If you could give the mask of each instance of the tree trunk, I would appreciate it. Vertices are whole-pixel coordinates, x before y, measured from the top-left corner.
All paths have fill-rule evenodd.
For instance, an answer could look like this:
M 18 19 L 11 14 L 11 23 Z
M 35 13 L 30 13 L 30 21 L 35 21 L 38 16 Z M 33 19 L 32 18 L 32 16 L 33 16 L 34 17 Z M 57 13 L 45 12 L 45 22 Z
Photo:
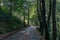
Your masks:
M 52 0 L 52 20 L 53 32 L 53 40 L 57 40 L 57 33 L 56 22 L 56 0 Z
M 28 7 L 28 27 L 29 25 L 29 5 Z
M 51 12 L 51 0 L 49 0 L 49 12 L 47 21 L 48 29 L 48 35 L 49 33 L 48 37 L 49 35 L 49 40 L 50 40 L 50 24 Z
M 42 2 L 42 19 L 43 25 L 45 29 L 45 40 L 49 40 L 49 33 L 47 24 L 46 17 L 46 13 L 45 9 L 46 11 L 45 6 L 45 0 L 41 0 Z
M 43 35 L 43 31 L 42 20 L 42 15 L 41 17 L 42 12 L 41 1 L 42 0 L 37 0 L 37 14 L 40 25 L 39 33 L 40 31 L 42 36 Z

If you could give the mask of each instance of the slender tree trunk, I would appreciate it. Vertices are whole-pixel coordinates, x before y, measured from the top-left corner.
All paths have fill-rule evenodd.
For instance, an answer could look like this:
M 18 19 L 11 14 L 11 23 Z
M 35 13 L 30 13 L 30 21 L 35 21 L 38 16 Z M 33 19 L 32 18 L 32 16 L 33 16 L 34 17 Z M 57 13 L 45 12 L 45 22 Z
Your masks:
M 39 1 L 40 3 L 40 7 L 39 5 L 40 9 L 39 7 L 40 11 L 39 9 L 40 13 L 40 29 L 41 35 L 43 35 L 44 29 L 42 22 L 42 1 L 41 0 Z
M 28 7 L 28 27 L 29 25 L 29 5 Z
M 43 35 L 43 31 L 42 20 L 41 11 L 42 13 L 41 8 L 41 0 L 37 0 L 37 14 L 40 26 L 39 32 L 40 30 L 41 34 L 42 35 Z
M 49 12 L 47 22 L 49 27 L 47 28 L 50 29 L 50 23 L 51 13 L 51 9 L 52 5 L 51 4 L 51 0 L 49 0 Z
M 50 23 L 51 11 L 51 0 L 49 0 L 49 12 L 47 21 L 48 29 L 48 35 L 49 33 L 48 37 L 49 35 L 49 40 L 50 40 Z
M 41 0 L 42 2 L 42 19 L 43 25 L 45 29 L 45 40 L 49 40 L 49 33 L 47 24 L 46 17 L 46 13 L 45 9 L 46 11 L 45 6 L 45 0 Z
M 49 26 L 49 23 L 51 15 L 51 0 L 49 0 L 49 9 L 48 20 L 47 21 Z
M 57 40 L 57 33 L 56 22 L 56 0 L 52 0 L 52 20 L 53 32 L 53 40 Z

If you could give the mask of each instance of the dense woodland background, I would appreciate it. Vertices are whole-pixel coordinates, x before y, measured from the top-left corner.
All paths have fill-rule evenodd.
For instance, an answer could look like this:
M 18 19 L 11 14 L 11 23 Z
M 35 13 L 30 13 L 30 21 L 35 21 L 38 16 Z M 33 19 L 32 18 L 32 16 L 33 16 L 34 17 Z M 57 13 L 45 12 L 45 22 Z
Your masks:
M 43 1 L 40 1 L 40 0 L 0 0 L 0 34 L 2 34 L 2 33 L 7 33 L 8 32 L 14 31 L 20 29 L 20 30 L 23 29 L 29 26 L 29 25 L 39 26 L 39 29 L 41 27 L 42 24 L 41 24 L 41 21 L 46 22 L 44 21 L 45 19 L 42 19 L 42 16 L 43 14 L 40 13 L 47 13 L 45 14 L 46 16 L 47 23 L 46 24 L 48 24 L 48 26 L 47 27 L 45 27 L 45 29 L 46 31 L 45 32 L 42 32 L 42 34 L 46 35 L 44 33 L 46 32 L 48 35 L 47 36 L 49 36 L 50 33 L 50 38 L 52 40 L 53 28 L 52 24 L 53 22 L 52 21 L 53 19 L 52 19 L 53 14 L 49 14 L 49 12 L 52 13 L 51 11 L 53 10 L 53 7 L 51 6 L 52 2 L 49 2 L 53 0 L 45 0 L 45 8 L 46 10 L 42 12 L 42 9 L 41 8 L 43 8 L 44 9 L 44 0 Z M 56 13 L 56 16 L 55 16 L 56 17 L 56 28 L 57 30 L 54 31 L 57 31 L 57 39 L 59 38 L 60 39 L 60 0 L 56 0 L 56 10 L 55 13 Z M 44 31 L 44 28 L 42 28 L 43 30 L 42 31 Z M 50 18 L 49 20 L 48 18 Z M 41 5 L 43 5 L 41 6 Z M 49 8 L 51 8 L 49 9 Z M 54 6 L 54 5 L 53 5 Z M 52 16 L 51 16 L 52 15 Z M 41 30 L 41 29 L 40 29 Z M 46 30 L 47 29 L 47 30 Z M 49 29 L 49 30 L 48 29 Z M 48 31 L 47 31 L 48 30 Z M 41 31 L 40 32 L 41 32 Z

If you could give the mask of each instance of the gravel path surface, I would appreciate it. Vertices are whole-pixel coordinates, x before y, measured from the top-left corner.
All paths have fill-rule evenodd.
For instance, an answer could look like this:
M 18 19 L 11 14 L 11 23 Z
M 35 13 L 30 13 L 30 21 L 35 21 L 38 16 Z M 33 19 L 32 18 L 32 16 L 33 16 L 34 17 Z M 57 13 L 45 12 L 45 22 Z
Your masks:
M 9 36 L 9 37 L 2 40 L 39 40 L 40 39 L 38 33 L 36 31 L 36 27 L 32 26 L 25 29 L 26 30 L 20 31 L 18 32 L 13 35 Z

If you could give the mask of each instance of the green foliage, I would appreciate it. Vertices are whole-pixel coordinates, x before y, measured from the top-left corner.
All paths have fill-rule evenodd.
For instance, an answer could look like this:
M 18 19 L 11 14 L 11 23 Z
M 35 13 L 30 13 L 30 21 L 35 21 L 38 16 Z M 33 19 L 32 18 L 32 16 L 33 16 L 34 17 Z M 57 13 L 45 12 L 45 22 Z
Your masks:
M 19 20 L 16 16 L 11 15 L 11 17 L 9 17 L 9 14 L 4 12 L 5 11 L 0 10 L 0 33 L 3 33 L 13 31 L 19 29 L 26 28 L 23 26 L 24 20 L 23 22 L 20 18 Z M 25 23 L 25 25 L 26 25 L 26 24 Z
M 25 14 L 25 21 L 27 23 L 28 22 L 28 9 L 29 9 L 29 13 L 30 15 L 29 15 L 29 21 L 31 25 L 36 25 L 39 26 L 38 18 L 37 18 L 37 3 L 36 2 L 37 0 L 33 0 L 31 1 L 31 0 L 8 0 L 7 2 L 6 0 L 3 1 L 2 0 L 0 0 L 0 3 L 2 2 L 3 3 L 3 6 L 0 6 L 2 8 L 0 9 L 0 33 L 6 33 L 7 32 L 13 31 L 18 29 L 26 28 L 23 25 L 24 24 L 24 21 L 23 19 Z M 58 20 L 57 20 L 57 24 L 60 24 L 60 21 L 59 20 L 60 20 L 60 3 L 59 0 L 56 2 L 57 4 L 56 5 L 57 12 L 56 13 L 57 13 L 57 16 L 58 18 L 57 18 Z M 49 10 L 48 10 L 48 7 L 49 7 L 49 2 L 48 2 L 49 0 L 46 1 L 46 12 L 48 14 L 48 12 Z M 11 9 L 10 6 L 12 7 L 12 14 L 11 17 L 9 17 L 10 15 L 9 12 L 10 12 L 10 9 Z M 57 28 L 59 31 L 58 31 L 58 35 L 60 37 L 60 34 L 59 34 L 60 33 L 60 29 L 59 28 L 60 28 L 60 25 L 59 28 Z M 8 2 L 9 2 L 14 5 L 8 5 Z M 50 35 L 52 37 L 52 33 L 50 33 L 51 35 Z M 26 4 L 26 6 L 23 5 L 23 4 Z M 51 27 L 52 30 L 52 27 Z M 28 7 L 30 7 L 28 8 Z M 5 2 L 4 2 L 5 1 Z M 26 12 L 27 11 L 27 12 Z M 51 21 L 51 20 L 50 20 Z M 25 24 L 26 25 L 26 24 Z M 52 39 L 52 38 L 51 39 Z
M 26 23 L 28 22 L 28 12 L 26 12 L 26 9 L 28 11 L 29 8 L 29 13 L 30 15 L 29 15 L 30 24 L 35 25 L 35 24 L 38 24 L 38 22 L 37 23 L 35 19 L 38 19 L 36 18 L 37 16 L 36 14 L 37 12 L 36 12 L 36 0 L 30 1 L 30 0 L 4 0 L 4 1 L 0 0 L 0 3 L 3 3 L 3 5 L 0 4 L 1 6 L 0 7 L 2 8 L 0 9 L 0 18 L 1 20 L 0 20 L 0 33 L 5 33 L 5 32 L 13 31 L 19 29 L 25 28 L 23 25 L 24 24 L 24 21 L 23 19 L 25 14 L 25 21 Z M 23 4 L 26 4 L 26 7 Z M 10 15 L 10 12 L 11 12 L 12 15 Z M 12 10 L 12 11 L 9 11 Z M 28 8 L 28 7 L 30 7 Z M 26 24 L 25 25 L 26 25 Z

